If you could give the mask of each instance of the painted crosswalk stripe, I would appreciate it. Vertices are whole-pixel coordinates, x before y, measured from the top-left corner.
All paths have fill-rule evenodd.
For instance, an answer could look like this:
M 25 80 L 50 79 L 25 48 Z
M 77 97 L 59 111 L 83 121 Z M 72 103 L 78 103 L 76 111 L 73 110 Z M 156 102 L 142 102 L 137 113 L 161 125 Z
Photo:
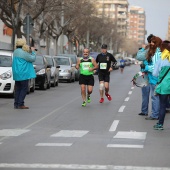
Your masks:
M 3 129 L 1 130 L 0 131 L 0 136 L 9 137 L 18 136 L 23 134 L 31 130 L 25 129 Z
M 129 101 L 129 97 L 126 97 L 124 101 Z
M 146 137 L 147 132 L 143 132 L 129 131 L 131 132 L 125 131 L 119 131 L 114 137 L 114 138 L 118 138 L 133 139 L 137 139 L 144 140 Z
M 36 144 L 36 146 L 71 146 L 73 144 L 71 143 L 40 143 Z
M 50 136 L 53 137 L 82 137 L 88 133 L 89 131 L 74 130 L 63 130 L 59 131 L 59 132 L 52 135 Z
M 122 106 L 120 107 L 118 112 L 123 112 L 125 107 L 127 106 Z
M 137 166 L 129 166 L 111 165 L 90 165 L 72 164 L 32 164 L 16 163 L 14 164 L 0 163 L 0 168 L 35 168 L 36 169 L 40 168 L 57 169 L 72 169 L 76 170 L 78 169 L 95 170 L 127 170 L 170 170 L 170 167 L 155 167 Z
M 109 130 L 110 131 L 115 131 L 118 125 L 119 121 L 120 120 L 114 120 Z
M 137 145 L 123 144 L 108 144 L 107 147 L 120 148 L 143 148 L 143 145 Z

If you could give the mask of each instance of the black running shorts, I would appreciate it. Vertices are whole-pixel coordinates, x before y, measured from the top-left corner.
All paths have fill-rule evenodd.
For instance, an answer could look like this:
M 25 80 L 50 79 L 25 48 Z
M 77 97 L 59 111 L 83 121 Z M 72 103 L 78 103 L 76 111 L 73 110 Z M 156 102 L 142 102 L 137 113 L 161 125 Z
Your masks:
M 84 75 L 80 74 L 79 79 L 79 84 L 82 85 L 82 84 L 87 85 L 94 86 L 94 76 L 92 75 Z
M 110 74 L 107 74 L 99 72 L 98 75 L 99 82 L 102 81 L 106 82 L 110 82 Z

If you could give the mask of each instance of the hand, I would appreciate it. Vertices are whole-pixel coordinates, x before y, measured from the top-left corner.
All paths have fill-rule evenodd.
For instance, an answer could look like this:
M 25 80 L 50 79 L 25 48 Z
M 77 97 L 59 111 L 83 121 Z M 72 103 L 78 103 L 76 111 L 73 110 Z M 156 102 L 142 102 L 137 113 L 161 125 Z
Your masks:
M 31 51 L 35 51 L 35 47 L 31 47 Z
M 145 69 L 145 64 L 140 64 L 141 69 Z
M 111 72 L 113 69 L 110 67 L 108 71 Z

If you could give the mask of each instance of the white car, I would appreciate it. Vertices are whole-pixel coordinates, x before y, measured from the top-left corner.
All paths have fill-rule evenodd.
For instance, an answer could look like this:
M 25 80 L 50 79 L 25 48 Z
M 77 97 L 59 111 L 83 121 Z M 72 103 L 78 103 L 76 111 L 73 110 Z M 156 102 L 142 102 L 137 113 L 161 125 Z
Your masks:
M 0 50 L 0 95 L 3 94 L 8 94 L 12 96 L 14 96 L 14 91 L 15 81 L 13 80 L 12 67 L 12 53 L 13 55 L 12 51 L 10 51 Z M 30 79 L 29 81 L 29 85 L 28 92 L 26 93 L 33 92 L 34 92 L 35 88 L 35 79 Z

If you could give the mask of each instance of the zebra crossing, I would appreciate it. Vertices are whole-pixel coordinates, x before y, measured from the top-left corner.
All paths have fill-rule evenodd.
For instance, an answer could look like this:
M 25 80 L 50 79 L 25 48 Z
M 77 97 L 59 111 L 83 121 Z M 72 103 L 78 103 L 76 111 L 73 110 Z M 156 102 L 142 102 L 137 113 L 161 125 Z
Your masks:
M 147 132 L 126 131 L 125 131 L 118 131 L 113 137 L 110 143 L 107 144 L 106 147 L 111 148 L 144 148 L 144 143 L 146 138 Z M 88 133 L 89 135 L 90 131 L 84 130 L 61 130 L 51 135 L 49 135 L 49 138 L 60 138 L 60 143 L 47 143 L 43 142 L 35 144 L 35 146 L 40 147 L 46 146 L 47 147 L 69 147 L 73 146 L 73 143 L 69 142 L 70 143 L 61 142 L 62 139 L 67 138 L 80 138 L 85 137 Z M 3 137 L 17 137 L 22 135 L 31 131 L 32 130 L 26 129 L 2 129 L 4 130 L 0 130 L 0 136 Z M 113 122 L 109 131 L 111 132 L 116 131 L 116 124 L 118 127 L 119 120 L 117 120 Z M 2 146 L 3 142 L 0 142 L 1 145 L 0 146 Z

